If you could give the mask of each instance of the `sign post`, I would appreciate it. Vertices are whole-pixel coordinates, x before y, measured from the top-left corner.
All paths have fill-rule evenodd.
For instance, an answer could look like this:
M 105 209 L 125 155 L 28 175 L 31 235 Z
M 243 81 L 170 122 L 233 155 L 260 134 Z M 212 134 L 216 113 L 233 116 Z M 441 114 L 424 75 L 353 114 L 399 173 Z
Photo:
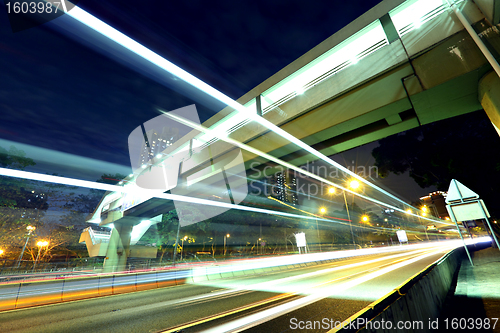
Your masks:
M 294 234 L 296 239 L 297 247 L 299 251 L 299 254 L 301 254 L 301 248 L 304 248 L 304 252 L 307 253 L 307 246 L 305 234 L 306 233 L 302 232 L 300 233 Z

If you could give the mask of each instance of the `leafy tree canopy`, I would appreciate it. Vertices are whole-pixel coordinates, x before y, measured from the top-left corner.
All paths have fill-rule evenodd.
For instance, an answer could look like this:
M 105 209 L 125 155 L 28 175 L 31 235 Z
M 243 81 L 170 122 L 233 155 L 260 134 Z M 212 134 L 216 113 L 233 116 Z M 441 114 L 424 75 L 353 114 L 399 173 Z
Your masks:
M 380 146 L 372 150 L 372 154 L 376 161 L 380 177 L 386 177 L 389 173 L 400 174 L 408 171 L 410 176 L 423 188 L 434 185 L 440 190 L 447 191 L 451 180 L 456 179 L 477 193 L 486 203 L 491 213 L 500 216 L 500 208 L 496 203 L 499 196 L 498 192 L 500 171 L 500 155 L 497 150 L 500 145 L 500 139 L 483 110 L 472 113 L 429 124 L 379 140 Z
M 32 166 L 36 164 L 31 158 L 27 158 L 25 152 L 21 150 L 19 150 L 12 145 L 8 151 L 4 148 L 0 146 L 0 167 L 17 169 L 24 170 L 28 166 Z

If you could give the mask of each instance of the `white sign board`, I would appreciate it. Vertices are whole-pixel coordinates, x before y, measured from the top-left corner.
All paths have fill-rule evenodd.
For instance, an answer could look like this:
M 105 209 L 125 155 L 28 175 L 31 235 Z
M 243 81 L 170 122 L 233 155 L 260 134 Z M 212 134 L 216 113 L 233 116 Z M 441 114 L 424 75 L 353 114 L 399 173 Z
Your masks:
M 397 232 L 397 236 L 399 240 L 399 242 L 408 242 L 408 239 L 405 231 L 404 230 L 400 230 L 398 231 Z
M 486 213 L 487 217 L 490 217 L 489 213 L 484 204 L 483 200 L 478 200 L 472 202 L 454 205 L 447 205 L 446 207 L 450 216 L 453 220 L 454 216 L 457 222 L 480 219 L 484 219 L 485 217 L 483 211 Z
M 301 232 L 303 233 L 299 233 L 295 234 L 296 241 L 297 245 L 297 247 L 306 247 L 306 240 L 305 233 Z

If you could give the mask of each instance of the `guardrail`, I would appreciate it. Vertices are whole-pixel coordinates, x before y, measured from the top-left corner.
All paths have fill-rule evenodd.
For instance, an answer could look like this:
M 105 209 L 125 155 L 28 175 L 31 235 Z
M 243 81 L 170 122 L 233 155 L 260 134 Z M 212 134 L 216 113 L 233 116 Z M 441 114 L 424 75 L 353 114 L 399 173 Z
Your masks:
M 27 281 L 11 283 L 7 283 L 0 285 L 0 311 L 11 310 L 33 306 L 49 304 L 82 299 L 150 289 L 154 289 L 169 286 L 184 284 L 191 272 L 184 270 L 169 270 L 143 273 L 121 274 L 111 274 L 95 275 L 84 277 L 68 277 L 68 276 L 52 279 L 49 281 Z
M 257 259 L 237 260 L 230 262 L 222 262 L 218 265 L 192 265 L 185 268 L 175 269 L 171 267 L 154 271 L 110 274 L 90 274 L 86 276 L 64 276 L 54 277 L 49 280 L 24 280 L 0 283 L 0 311 L 10 310 L 69 301 L 165 287 L 232 277 L 246 276 L 305 267 L 332 262 L 355 256 L 365 256 L 375 254 L 368 250 L 352 250 L 348 251 L 316 253 L 297 256 L 293 255 Z M 406 250 L 409 248 L 393 247 L 385 250 L 390 251 Z
M 405 251 L 423 247 L 433 247 L 434 243 L 428 243 L 423 245 L 419 244 L 384 248 L 315 253 L 299 255 L 291 255 L 258 259 L 247 259 L 221 262 L 217 265 L 205 265 L 201 264 L 174 268 L 170 267 L 153 271 L 120 273 L 110 274 L 101 273 L 84 276 L 61 276 L 52 278 L 48 280 L 27 280 L 0 283 L 0 311 L 11 310 L 34 306 L 124 293 L 199 282 L 233 277 L 244 276 L 280 271 L 305 267 L 328 263 L 352 257 L 367 256 L 390 252 Z

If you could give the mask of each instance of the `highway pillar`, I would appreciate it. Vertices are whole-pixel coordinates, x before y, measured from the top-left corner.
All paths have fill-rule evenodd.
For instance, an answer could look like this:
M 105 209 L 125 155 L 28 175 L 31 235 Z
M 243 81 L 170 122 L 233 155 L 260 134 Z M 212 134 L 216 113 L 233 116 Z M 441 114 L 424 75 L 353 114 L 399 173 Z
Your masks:
M 111 272 L 122 271 L 126 269 L 127 259 L 129 255 L 130 251 L 130 246 L 131 234 L 133 225 L 129 224 L 116 223 L 112 230 L 106 255 L 106 259 L 104 261 L 103 268 L 104 272 Z
M 479 101 L 489 118 L 500 137 L 500 79 L 495 71 L 492 71 L 487 74 L 483 76 L 479 82 L 479 88 L 478 95 Z

